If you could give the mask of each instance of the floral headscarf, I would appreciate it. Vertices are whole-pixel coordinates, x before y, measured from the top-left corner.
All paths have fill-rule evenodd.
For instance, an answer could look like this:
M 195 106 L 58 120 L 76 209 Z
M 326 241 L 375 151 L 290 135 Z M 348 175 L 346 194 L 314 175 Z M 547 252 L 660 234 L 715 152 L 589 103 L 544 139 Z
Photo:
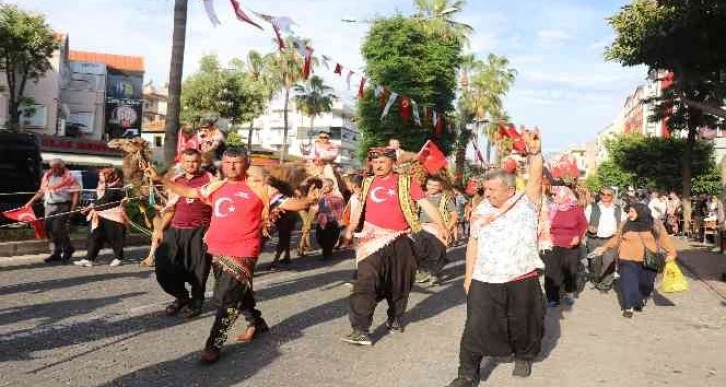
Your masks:
M 577 198 L 571 189 L 565 186 L 552 186 L 551 191 L 552 195 L 549 207 L 549 217 L 552 221 L 558 211 L 567 211 L 577 206 L 578 204 Z

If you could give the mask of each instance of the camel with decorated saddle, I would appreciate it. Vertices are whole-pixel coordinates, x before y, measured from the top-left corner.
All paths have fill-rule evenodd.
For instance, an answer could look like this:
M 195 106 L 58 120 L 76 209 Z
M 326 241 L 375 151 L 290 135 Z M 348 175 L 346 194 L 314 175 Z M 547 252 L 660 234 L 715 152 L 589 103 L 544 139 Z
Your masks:
M 144 218 L 144 225 L 133 223 L 131 225 L 150 237 L 154 230 L 161 225 L 161 211 L 166 204 L 167 197 L 160 186 L 154 186 L 145 176 L 140 164 L 149 162 L 151 153 L 148 142 L 140 138 L 114 139 L 107 144 L 110 148 L 122 150 L 124 154 L 122 168 L 129 192 L 134 197 Z M 292 197 L 302 191 L 304 195 L 308 195 L 310 188 L 317 186 L 309 182 L 320 176 L 317 168 L 309 163 L 287 163 L 280 165 L 271 165 L 262 167 L 268 179 L 268 183 L 287 196 Z M 141 262 L 141 266 L 153 266 L 156 245 L 152 243 L 148 256 Z M 336 181 L 342 183 L 342 179 L 337 174 Z M 265 231 L 269 230 L 272 224 L 268 224 Z M 303 214 L 312 218 L 315 214 Z

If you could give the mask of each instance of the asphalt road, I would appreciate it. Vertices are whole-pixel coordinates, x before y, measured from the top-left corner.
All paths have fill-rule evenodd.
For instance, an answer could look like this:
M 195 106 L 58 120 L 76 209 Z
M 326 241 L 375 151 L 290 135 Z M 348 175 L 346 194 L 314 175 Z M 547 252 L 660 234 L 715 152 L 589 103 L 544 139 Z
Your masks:
M 17 257 L 0 261 L 0 386 L 421 386 L 443 386 L 456 376 L 458 345 L 466 313 L 465 298 L 461 285 L 463 250 L 457 248 L 450 254 L 456 261 L 447 266 L 445 283 L 432 289 L 416 289 L 411 298 L 405 334 L 389 335 L 384 328 L 385 304 L 378 307 L 374 321 L 375 346 L 368 348 L 352 347 L 339 340 L 350 331 L 347 316 L 348 281 L 352 274 L 353 264 L 349 253 L 341 252 L 334 261 L 324 262 L 313 256 L 296 260 L 286 271 L 265 272 L 270 257 L 268 252 L 262 257 L 255 280 L 259 306 L 272 329 L 270 333 L 249 344 L 227 344 L 220 362 L 212 366 L 199 365 L 198 357 L 212 321 L 212 311 L 208 308 L 202 317 L 189 321 L 163 316 L 163 308 L 170 300 L 156 284 L 154 272 L 131 263 L 115 268 L 100 266 L 89 268 L 44 265 L 41 257 Z M 689 292 L 656 296 L 654 304 L 630 321 L 621 317 L 616 297 L 586 290 L 571 311 L 548 310 L 545 348 L 529 379 L 512 379 L 512 363 L 483 363 L 483 385 L 510 386 L 712 386 L 726 387 L 726 301 L 698 281 L 692 280 Z M 134 249 L 128 253 L 134 260 L 145 256 L 146 250 Z M 236 329 L 242 329 L 245 323 L 238 321 Z

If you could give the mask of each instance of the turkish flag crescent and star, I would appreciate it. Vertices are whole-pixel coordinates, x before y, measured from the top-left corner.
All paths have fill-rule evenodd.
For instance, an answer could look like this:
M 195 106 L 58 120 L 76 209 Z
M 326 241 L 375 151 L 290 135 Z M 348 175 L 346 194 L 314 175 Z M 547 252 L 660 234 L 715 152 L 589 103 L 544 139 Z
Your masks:
M 35 235 L 36 239 L 44 239 L 46 236 L 45 228 L 43 222 L 38 220 L 37 219 L 32 208 L 22 207 L 12 210 L 6 211 L 2 213 L 5 217 L 11 220 L 18 222 L 30 223 L 34 227 Z
M 428 140 L 424 145 L 418 155 L 418 159 L 426 171 L 431 174 L 436 173 L 447 165 L 447 161 L 445 156 L 441 150 L 436 145 L 432 140 Z

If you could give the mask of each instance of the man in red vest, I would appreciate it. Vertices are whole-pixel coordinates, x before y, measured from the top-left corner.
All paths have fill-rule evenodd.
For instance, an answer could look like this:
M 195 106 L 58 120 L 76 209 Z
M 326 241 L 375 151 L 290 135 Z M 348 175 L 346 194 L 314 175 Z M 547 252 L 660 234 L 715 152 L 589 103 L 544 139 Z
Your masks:
M 266 227 L 270 212 L 274 210 L 295 211 L 306 210 L 314 200 L 310 199 L 294 199 L 285 197 L 272 187 L 263 182 L 246 180 L 249 163 L 247 153 L 244 149 L 228 148 L 224 153 L 222 159 L 222 171 L 226 179 L 212 182 L 200 188 L 194 188 L 174 182 L 166 176 L 162 178 L 150 166 L 146 169 L 154 180 L 161 180 L 170 191 L 184 198 L 201 199 L 212 207 L 211 223 L 204 239 L 208 247 L 208 252 L 213 256 L 212 263 L 216 280 L 213 301 L 217 307 L 216 316 L 204 349 L 200 357 L 203 362 L 212 363 L 218 360 L 228 332 L 241 312 L 246 318 L 248 325 L 247 329 L 237 337 L 237 341 L 249 341 L 256 335 L 267 330 L 267 325 L 256 308 L 252 285 L 254 269 L 261 251 L 262 239 L 262 229 Z

